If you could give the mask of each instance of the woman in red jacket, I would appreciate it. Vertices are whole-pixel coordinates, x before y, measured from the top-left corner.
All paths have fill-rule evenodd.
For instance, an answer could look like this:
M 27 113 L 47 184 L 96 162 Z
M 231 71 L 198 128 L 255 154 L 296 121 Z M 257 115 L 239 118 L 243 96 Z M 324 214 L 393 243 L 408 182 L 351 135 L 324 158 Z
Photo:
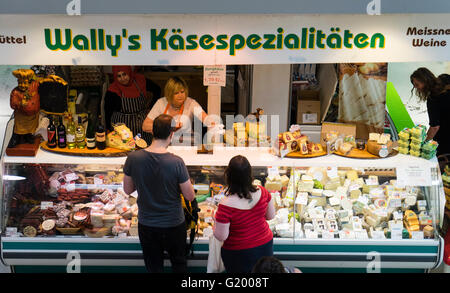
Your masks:
M 275 215 L 275 208 L 270 193 L 262 186 L 255 187 L 252 183 L 252 178 L 251 165 L 245 157 L 239 155 L 232 158 L 225 172 L 225 178 L 227 186 L 226 192 L 226 196 L 219 204 L 215 217 L 214 236 L 220 241 L 224 241 L 221 251 L 221 255 L 226 271 L 230 273 L 250 273 L 253 267 L 262 256 L 273 256 L 273 235 L 266 221 L 272 219 Z

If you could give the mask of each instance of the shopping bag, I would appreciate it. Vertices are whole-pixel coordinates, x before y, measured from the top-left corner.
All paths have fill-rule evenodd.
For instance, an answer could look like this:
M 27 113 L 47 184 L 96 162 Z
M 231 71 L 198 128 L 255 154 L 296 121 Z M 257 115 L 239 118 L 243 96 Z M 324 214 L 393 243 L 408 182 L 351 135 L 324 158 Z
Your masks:
M 223 262 L 221 258 L 221 249 L 223 242 L 219 240 L 212 235 L 209 238 L 209 251 L 207 269 L 207 273 L 220 273 L 226 270 L 225 269 Z

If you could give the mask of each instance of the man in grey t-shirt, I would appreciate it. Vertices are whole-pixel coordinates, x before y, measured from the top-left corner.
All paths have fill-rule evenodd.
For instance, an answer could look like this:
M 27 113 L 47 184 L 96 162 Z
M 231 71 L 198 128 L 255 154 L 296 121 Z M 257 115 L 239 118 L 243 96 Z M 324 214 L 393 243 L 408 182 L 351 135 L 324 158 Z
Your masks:
M 167 152 L 167 148 L 173 136 L 172 116 L 161 114 L 153 121 L 153 140 L 151 145 L 145 149 L 133 152 L 129 154 L 123 169 L 125 174 L 123 183 L 125 192 L 129 194 L 137 190 L 138 194 L 138 223 L 139 237 L 143 252 L 146 267 L 149 272 L 163 272 L 164 251 L 168 252 L 172 265 L 173 272 L 182 273 L 187 271 L 185 251 L 187 234 L 181 202 L 180 193 L 189 201 L 194 200 L 195 194 L 187 169 L 182 158 Z

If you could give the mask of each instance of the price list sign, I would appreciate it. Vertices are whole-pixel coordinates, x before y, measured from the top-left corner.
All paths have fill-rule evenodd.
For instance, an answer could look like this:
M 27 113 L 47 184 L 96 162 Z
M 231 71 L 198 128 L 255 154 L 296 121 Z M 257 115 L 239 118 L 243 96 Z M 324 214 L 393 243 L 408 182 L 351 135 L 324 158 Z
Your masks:
M 431 171 L 430 167 L 417 165 L 409 165 L 407 166 L 397 167 L 396 169 L 397 181 L 397 185 L 402 186 L 432 186 L 431 177 Z
M 205 65 L 204 68 L 204 75 L 203 82 L 204 86 L 220 86 L 224 87 L 226 84 L 226 65 Z

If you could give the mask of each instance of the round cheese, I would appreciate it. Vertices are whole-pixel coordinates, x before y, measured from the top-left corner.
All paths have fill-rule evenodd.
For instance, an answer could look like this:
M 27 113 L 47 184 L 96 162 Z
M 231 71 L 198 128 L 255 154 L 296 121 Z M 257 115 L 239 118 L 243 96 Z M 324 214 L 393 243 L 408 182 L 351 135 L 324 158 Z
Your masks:
M 49 219 L 50 220 L 45 220 L 42 224 L 42 228 L 44 231 L 48 231 L 52 230 L 55 226 L 56 222 L 55 220 Z

